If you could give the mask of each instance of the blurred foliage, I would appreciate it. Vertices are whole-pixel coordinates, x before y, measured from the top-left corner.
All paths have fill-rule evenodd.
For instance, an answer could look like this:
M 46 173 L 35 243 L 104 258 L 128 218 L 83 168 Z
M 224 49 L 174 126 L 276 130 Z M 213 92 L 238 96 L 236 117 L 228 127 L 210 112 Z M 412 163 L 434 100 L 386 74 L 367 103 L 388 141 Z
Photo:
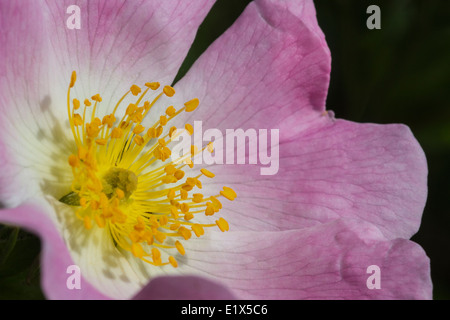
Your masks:
M 412 238 L 425 249 L 430 258 L 435 299 L 450 299 L 450 260 L 448 256 L 450 249 L 450 219 L 448 203 L 450 196 L 450 109 L 449 101 L 450 76 L 450 0 L 390 0 L 380 1 L 350 0 L 316 0 L 317 17 L 331 51 L 333 61 L 327 108 L 335 111 L 337 117 L 360 122 L 393 123 L 404 123 L 410 127 L 425 151 L 429 166 L 429 196 L 420 231 Z M 0 226 L 0 299 L 42 299 L 43 295 L 39 288 L 39 240 L 26 232 Z M 200 28 L 195 41 L 185 60 L 175 81 L 179 80 L 189 69 L 192 64 L 222 32 L 226 30 L 243 11 L 249 0 L 218 0 Z M 381 8 L 381 30 L 370 30 L 366 28 L 367 7 L 374 4 Z M 15 237 L 15 246 L 10 246 Z
M 40 242 L 38 238 L 24 231 L 12 227 L 0 226 L 0 299 L 13 299 L 17 300 L 28 299 L 43 299 L 44 297 L 40 288 L 39 265 Z

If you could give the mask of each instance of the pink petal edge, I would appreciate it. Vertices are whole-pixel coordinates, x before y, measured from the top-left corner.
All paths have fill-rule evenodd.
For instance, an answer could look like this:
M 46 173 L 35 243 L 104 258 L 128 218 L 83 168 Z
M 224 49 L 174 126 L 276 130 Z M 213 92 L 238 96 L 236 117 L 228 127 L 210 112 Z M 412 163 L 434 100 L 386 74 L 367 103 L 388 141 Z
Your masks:
M 148 285 L 141 290 L 133 299 L 136 300 L 234 300 L 235 298 L 233 294 L 224 286 L 208 279 L 196 276 L 161 276 L 150 281 Z
M 291 140 L 280 143 L 279 171 L 273 176 L 261 175 L 260 169 L 266 165 L 216 165 L 208 167 L 217 177 L 205 182 L 205 187 L 215 188 L 224 185 L 234 188 L 238 196 L 233 202 L 226 202 L 221 212 L 236 230 L 286 230 L 308 227 L 342 218 L 355 218 L 367 221 L 377 226 L 388 239 L 409 238 L 416 233 L 419 228 L 427 196 L 427 166 L 425 154 L 407 126 L 394 124 L 387 125 L 369 124 L 361 124 L 343 120 L 331 120 L 324 116 L 321 124 L 304 132 Z
M 193 241 L 188 242 L 185 247 L 188 254 L 180 260 L 180 264 L 185 263 L 192 269 L 198 270 L 200 274 L 226 285 L 238 299 L 432 299 L 432 285 L 430 275 L 430 262 L 423 249 L 415 243 L 404 239 L 387 240 L 376 227 L 366 222 L 353 219 L 341 219 L 317 226 L 300 230 L 272 232 L 229 232 L 225 234 L 216 234 L 208 238 L 201 238 L 197 244 Z M 374 265 L 380 268 L 380 289 L 370 289 L 367 284 L 369 277 L 373 275 L 373 271 L 368 272 L 368 268 Z
M 47 298 L 61 300 L 72 299 L 76 300 L 81 299 L 110 299 L 91 286 L 89 282 L 84 279 L 81 272 L 81 289 L 69 289 L 66 282 L 72 273 L 68 271 L 68 267 L 75 264 L 71 258 L 66 245 L 64 241 L 52 222 L 42 211 L 51 209 L 44 204 L 25 204 L 17 208 L 0 210 L 0 221 L 7 224 L 16 225 L 36 234 L 41 238 L 41 286 Z

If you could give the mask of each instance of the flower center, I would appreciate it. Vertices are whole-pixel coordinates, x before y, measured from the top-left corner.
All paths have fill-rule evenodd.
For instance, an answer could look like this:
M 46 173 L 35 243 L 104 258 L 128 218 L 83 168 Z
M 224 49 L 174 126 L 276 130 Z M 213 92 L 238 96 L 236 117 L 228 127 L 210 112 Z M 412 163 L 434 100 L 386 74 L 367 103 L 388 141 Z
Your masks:
M 192 157 L 200 151 L 193 145 L 190 153 L 184 155 L 176 163 L 170 160 L 171 152 L 170 145 L 177 132 L 175 127 L 171 127 L 164 136 L 163 132 L 168 123 L 181 112 L 193 112 L 199 104 L 198 98 L 187 102 L 178 110 L 170 105 L 154 123 L 146 128 L 142 124 L 148 113 L 163 94 L 171 98 L 176 92 L 171 86 L 165 86 L 152 101 L 146 101 L 145 97 L 149 90 L 156 91 L 160 88 L 160 83 L 154 82 L 145 84 L 146 88 L 143 92 L 139 86 L 132 85 L 130 89 L 117 103 L 112 113 L 105 115 L 100 119 L 96 114 L 102 99 L 99 93 L 84 101 L 83 109 L 78 99 L 71 100 L 70 93 L 76 82 L 76 72 L 73 71 L 68 91 L 67 101 L 69 122 L 76 146 L 77 152 L 69 156 L 68 161 L 73 173 L 72 191 L 59 200 L 77 208 L 76 215 L 82 222 L 87 230 L 96 227 L 108 230 L 115 245 L 150 264 L 158 266 L 170 264 L 177 268 L 177 262 L 170 251 L 186 254 L 182 242 L 190 239 L 193 233 L 198 237 L 203 236 L 205 227 L 217 227 L 222 231 L 228 231 L 229 227 L 227 221 L 221 217 L 213 223 L 197 223 L 199 215 L 212 216 L 222 208 L 219 196 L 233 201 L 237 194 L 230 188 L 224 187 L 220 194 L 207 196 L 195 190 L 202 189 L 201 179 L 214 177 L 214 173 L 202 168 L 197 176 L 185 177 L 186 166 L 193 168 Z M 118 107 L 130 93 L 136 97 L 136 101 L 129 104 L 121 119 L 115 118 Z M 193 128 L 189 123 L 184 128 L 192 135 Z M 212 152 L 211 144 L 201 149 Z

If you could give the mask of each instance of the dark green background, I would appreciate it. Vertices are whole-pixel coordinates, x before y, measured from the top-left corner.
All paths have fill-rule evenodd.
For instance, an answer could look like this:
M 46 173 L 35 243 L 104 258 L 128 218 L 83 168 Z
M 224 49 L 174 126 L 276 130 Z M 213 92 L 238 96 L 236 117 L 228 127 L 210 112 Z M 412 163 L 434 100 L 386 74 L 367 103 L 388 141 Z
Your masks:
M 450 299 L 450 235 L 450 220 L 448 204 L 450 197 L 450 112 L 449 104 L 450 75 L 450 0 L 397 0 L 375 1 L 349 0 L 315 0 L 319 24 L 323 30 L 332 55 L 332 73 L 327 108 L 335 111 L 336 117 L 361 122 L 392 123 L 404 123 L 410 127 L 426 153 L 429 167 L 429 195 L 420 231 L 412 238 L 424 248 L 430 258 L 435 299 Z M 24 232 L 8 229 L 0 229 L 0 299 L 35 299 L 43 297 L 39 287 L 39 239 Z M 231 25 L 249 2 L 248 0 L 219 0 L 200 28 L 196 39 L 176 79 L 181 77 L 209 44 Z M 369 30 L 366 26 L 367 15 L 366 10 L 373 3 L 381 8 L 381 30 Z M 16 246 L 8 251 L 8 244 L 17 236 Z

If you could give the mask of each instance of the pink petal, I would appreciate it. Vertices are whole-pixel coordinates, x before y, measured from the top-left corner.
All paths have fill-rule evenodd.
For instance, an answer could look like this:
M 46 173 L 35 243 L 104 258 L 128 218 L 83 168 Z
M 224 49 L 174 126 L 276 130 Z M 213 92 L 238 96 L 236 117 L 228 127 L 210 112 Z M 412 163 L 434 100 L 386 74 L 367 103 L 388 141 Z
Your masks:
M 35 203 L 31 204 L 25 204 L 17 208 L 0 210 L 0 221 L 6 223 L 23 227 L 29 231 L 35 233 L 40 236 L 42 248 L 41 251 L 41 285 L 47 298 L 52 299 L 108 299 L 89 284 L 83 277 L 81 272 L 81 289 L 69 289 L 67 285 L 68 278 L 73 274 L 73 271 L 68 272 L 68 267 L 75 264 L 71 258 L 67 247 L 52 221 L 48 217 L 48 215 L 43 214 L 43 210 L 49 210 L 45 205 Z
M 209 239 L 204 238 L 197 244 L 193 241 L 187 242 L 185 246 L 187 254 L 179 262 L 184 263 L 191 269 L 200 270 L 200 273 L 222 283 L 231 289 L 238 299 L 432 299 L 432 289 L 429 260 L 422 248 L 413 242 L 403 239 L 387 240 L 376 227 L 368 223 L 352 219 L 335 221 L 303 230 L 272 232 L 229 232 L 225 234 L 215 235 Z M 368 278 L 374 274 L 368 268 L 374 264 L 380 268 L 380 289 L 370 289 L 367 285 Z
M 213 183 L 212 187 L 226 185 L 234 188 L 238 196 L 233 202 L 228 202 L 220 212 L 230 222 L 232 230 L 286 230 L 307 227 L 341 218 L 356 218 L 367 221 L 377 226 L 387 238 L 392 239 L 399 237 L 409 238 L 418 230 L 427 195 L 427 165 L 423 151 L 407 127 L 402 125 L 359 124 L 342 120 L 333 121 L 324 116 L 322 124 L 302 134 L 290 141 L 282 142 L 279 147 L 280 155 L 279 172 L 272 176 L 260 175 L 261 165 L 227 165 L 210 167 L 217 177 L 205 182 L 205 186 Z
M 109 102 L 114 103 L 136 80 L 140 86 L 145 82 L 158 81 L 168 84 L 173 80 L 193 40 L 198 27 L 213 4 L 212 0 L 205 0 L 192 2 L 178 1 L 79 1 L 81 20 L 81 29 L 70 29 L 65 25 L 71 15 L 65 11 L 74 4 L 72 0 L 38 3 L 34 1 L 12 2 L 2 1 L 0 5 L 2 27 L 0 33 L 0 110 L 5 112 L 1 122 L 20 119 L 24 115 L 46 113 L 46 122 L 51 123 L 52 117 L 66 119 L 64 99 L 72 70 L 77 70 L 79 83 L 76 89 L 83 99 L 98 93 L 104 96 L 105 107 Z
M 181 1 L 76 1 L 56 1 L 38 2 L 32 1 L 0 1 L 0 113 L 0 137 L 11 168 L 8 174 L 21 174 L 26 182 L 22 193 L 11 199 L 2 194 L 0 200 L 12 206 L 38 194 L 45 183 L 46 193 L 58 197 L 63 195 L 70 183 L 61 173 L 71 173 L 67 169 L 67 156 L 73 152 L 74 145 L 70 138 L 71 133 L 67 122 L 67 89 L 72 70 L 77 70 L 78 78 L 73 96 L 81 100 L 99 92 L 103 97 L 102 113 L 106 114 L 105 109 L 113 108 L 118 99 L 139 78 L 139 84 L 150 81 L 172 82 L 194 38 L 197 28 L 214 2 L 209 0 L 191 2 Z M 66 13 L 67 8 L 76 3 L 81 9 L 81 30 L 69 30 L 65 23 L 71 14 Z
M 177 91 L 187 100 L 196 97 L 200 99 L 200 106 L 188 120 L 202 120 L 205 126 L 222 129 L 229 128 L 278 128 L 282 126 L 293 126 L 284 139 L 303 129 L 318 118 L 324 109 L 330 73 L 330 54 L 315 20 L 315 12 L 311 1 L 286 1 L 281 4 L 276 1 L 259 1 L 249 4 L 241 16 L 197 61 L 185 77 L 176 85 Z M 295 118 L 295 128 L 293 124 L 291 118 Z
M 48 18 L 49 23 L 48 28 L 52 35 L 52 44 L 57 55 L 57 60 L 66 73 L 75 69 L 79 71 L 81 75 L 93 72 L 101 74 L 100 80 L 101 84 L 90 83 L 92 87 L 100 91 L 110 81 L 118 83 L 130 77 L 142 81 L 158 81 L 170 83 L 175 76 L 194 39 L 198 27 L 208 12 L 214 2 L 210 0 L 204 0 L 191 2 L 179 1 L 138 0 L 134 1 L 114 0 L 82 1 L 78 3 L 82 17 L 80 30 L 70 30 L 64 26 L 69 16 L 65 11 L 74 1 L 67 0 L 63 1 L 47 1 L 50 12 Z
M 163 277 L 158 277 L 150 281 L 148 285 L 132 299 L 139 300 L 231 300 L 235 298 L 227 288 L 213 281 L 204 278 L 193 276 L 167 276 Z

